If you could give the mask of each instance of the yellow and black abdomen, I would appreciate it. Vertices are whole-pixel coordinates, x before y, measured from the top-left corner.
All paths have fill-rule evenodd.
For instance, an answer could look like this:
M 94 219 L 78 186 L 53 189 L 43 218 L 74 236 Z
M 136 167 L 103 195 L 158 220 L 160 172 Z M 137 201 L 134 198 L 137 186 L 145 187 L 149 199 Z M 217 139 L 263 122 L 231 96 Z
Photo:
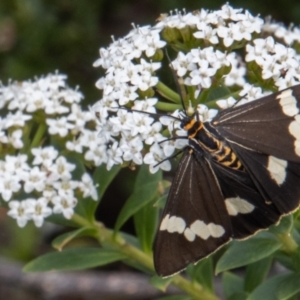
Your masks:
M 235 169 L 240 170 L 244 169 L 241 162 L 225 140 L 211 127 L 209 123 L 205 123 L 193 119 L 185 125 L 184 129 L 188 131 L 189 144 L 194 148 L 209 155 L 213 159 L 223 165 Z

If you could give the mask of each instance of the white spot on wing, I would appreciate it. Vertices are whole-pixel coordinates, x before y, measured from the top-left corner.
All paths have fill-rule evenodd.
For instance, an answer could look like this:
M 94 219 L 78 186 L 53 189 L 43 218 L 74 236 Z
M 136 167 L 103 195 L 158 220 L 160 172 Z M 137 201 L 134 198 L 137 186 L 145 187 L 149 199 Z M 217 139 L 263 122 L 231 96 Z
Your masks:
M 209 230 L 207 226 L 203 221 L 197 220 L 192 224 L 191 224 L 190 228 L 196 235 L 205 240 L 209 238 L 210 234 Z
M 287 165 L 287 161 L 280 159 L 277 158 L 273 156 L 269 156 L 267 170 L 268 170 L 270 174 L 272 179 L 275 180 L 278 185 L 280 185 L 285 181 L 287 173 L 286 170 Z
M 167 230 L 169 233 L 173 233 L 176 232 L 180 233 L 180 234 L 184 232 L 186 225 L 185 221 L 180 217 L 173 216 L 169 218 L 167 226 Z
M 295 149 L 295 151 L 296 155 L 300 156 L 300 115 L 296 115 L 294 119 L 295 120 L 291 122 L 289 126 L 289 131 L 295 138 L 296 139 L 294 143 Z
M 192 242 L 196 239 L 196 235 L 206 241 L 209 237 L 217 238 L 223 235 L 225 232 L 224 228 L 220 225 L 212 223 L 206 224 L 201 220 L 197 220 L 192 223 L 190 227 L 186 227 L 186 223 L 183 218 L 174 216 L 166 215 L 163 219 L 160 226 L 160 231 L 166 230 L 170 233 L 176 233 L 183 234 L 187 241 Z
M 184 235 L 187 240 L 191 242 L 195 240 L 196 236 L 194 232 L 189 228 L 186 228 L 184 232 Z
M 229 215 L 234 216 L 238 215 L 239 213 L 244 214 L 250 213 L 254 210 L 254 206 L 252 204 L 245 200 L 239 197 L 231 197 L 233 198 L 228 198 L 225 200 L 225 204 Z
M 159 229 L 163 231 L 163 230 L 167 230 L 168 226 L 169 216 L 171 215 L 167 214 L 162 221 L 160 225 L 160 228 Z
M 225 232 L 224 228 L 220 225 L 215 224 L 213 223 L 209 223 L 207 226 L 210 233 L 212 237 L 217 238 L 217 237 L 221 237 Z
M 291 88 L 280 93 L 277 97 L 282 108 L 283 113 L 288 116 L 292 116 L 290 117 L 297 115 L 299 112 L 299 110 L 297 106 L 297 99 L 292 95 L 292 91 Z

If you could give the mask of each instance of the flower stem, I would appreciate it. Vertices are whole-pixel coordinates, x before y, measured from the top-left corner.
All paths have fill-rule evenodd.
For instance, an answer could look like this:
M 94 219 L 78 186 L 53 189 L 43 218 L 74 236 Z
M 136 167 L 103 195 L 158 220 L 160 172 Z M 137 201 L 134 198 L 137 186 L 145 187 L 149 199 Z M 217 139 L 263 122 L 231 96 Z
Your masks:
M 287 253 L 293 253 L 298 249 L 298 245 L 293 238 L 289 232 L 285 233 L 281 233 L 276 235 L 279 240 L 281 241 L 283 245 L 282 250 Z
M 36 147 L 40 146 L 41 139 L 43 138 L 47 127 L 46 123 L 43 123 L 41 122 L 38 127 L 38 128 L 36 132 L 29 148 L 30 150 Z
M 180 104 L 181 102 L 180 96 L 175 92 L 163 83 L 160 80 L 155 86 L 159 94 L 160 94 L 165 98 L 169 100 L 174 103 Z
M 114 231 L 106 228 L 100 223 L 96 223 L 94 226 L 98 233 L 97 239 L 102 245 L 106 245 L 113 248 L 119 252 L 123 254 L 129 259 L 134 262 L 148 269 L 150 273 L 155 273 L 154 268 L 152 256 L 143 252 L 143 251 L 129 243 L 120 235 L 114 235 Z M 175 286 L 193 297 L 193 299 L 202 300 L 218 300 L 218 297 L 209 291 L 204 289 L 199 283 L 191 282 L 187 280 L 187 279 L 180 275 L 177 275 L 172 278 L 171 284 Z

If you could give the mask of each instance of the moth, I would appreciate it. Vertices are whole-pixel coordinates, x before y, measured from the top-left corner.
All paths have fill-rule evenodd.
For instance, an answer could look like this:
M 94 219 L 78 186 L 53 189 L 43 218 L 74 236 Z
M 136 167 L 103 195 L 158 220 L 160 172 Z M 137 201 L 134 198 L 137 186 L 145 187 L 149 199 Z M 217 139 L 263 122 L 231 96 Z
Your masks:
M 292 213 L 298 208 L 300 199 L 300 84 L 248 103 L 223 110 L 209 122 L 201 122 L 197 116 L 183 116 L 180 126 L 188 132 L 188 145 L 184 150 L 171 186 L 154 245 L 154 263 L 157 273 L 164 277 L 172 275 L 186 268 L 189 263 L 194 263 L 214 252 L 232 239 L 244 239 L 253 235 L 260 230 L 278 222 L 282 216 Z

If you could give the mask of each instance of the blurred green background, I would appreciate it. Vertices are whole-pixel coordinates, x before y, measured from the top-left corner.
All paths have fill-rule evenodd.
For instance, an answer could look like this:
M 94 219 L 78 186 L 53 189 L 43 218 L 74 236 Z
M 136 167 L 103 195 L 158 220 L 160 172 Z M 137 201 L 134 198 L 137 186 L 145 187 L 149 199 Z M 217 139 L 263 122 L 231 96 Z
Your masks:
M 70 85 L 79 85 L 86 96 L 86 103 L 91 103 L 100 97 L 100 93 L 94 88 L 94 84 L 101 73 L 100 69 L 94 69 L 91 64 L 97 59 L 99 47 L 108 45 L 111 40 L 111 35 L 118 37 L 125 35 L 131 28 L 131 22 L 141 25 L 153 24 L 160 13 L 164 13 L 176 8 L 191 11 L 202 8 L 217 9 L 223 5 L 225 1 L 217 0 L 164 0 L 160 1 L 150 0 L 136 1 L 128 0 L 13 0 L 0 0 L 0 80 L 6 83 L 8 78 L 23 80 L 58 70 L 69 75 Z M 291 23 L 300 24 L 300 1 L 288 0 L 243 1 L 235 0 L 229 3 L 236 8 L 242 7 L 248 9 L 255 15 L 260 14 L 264 17 L 270 15 L 275 19 L 288 25 Z

